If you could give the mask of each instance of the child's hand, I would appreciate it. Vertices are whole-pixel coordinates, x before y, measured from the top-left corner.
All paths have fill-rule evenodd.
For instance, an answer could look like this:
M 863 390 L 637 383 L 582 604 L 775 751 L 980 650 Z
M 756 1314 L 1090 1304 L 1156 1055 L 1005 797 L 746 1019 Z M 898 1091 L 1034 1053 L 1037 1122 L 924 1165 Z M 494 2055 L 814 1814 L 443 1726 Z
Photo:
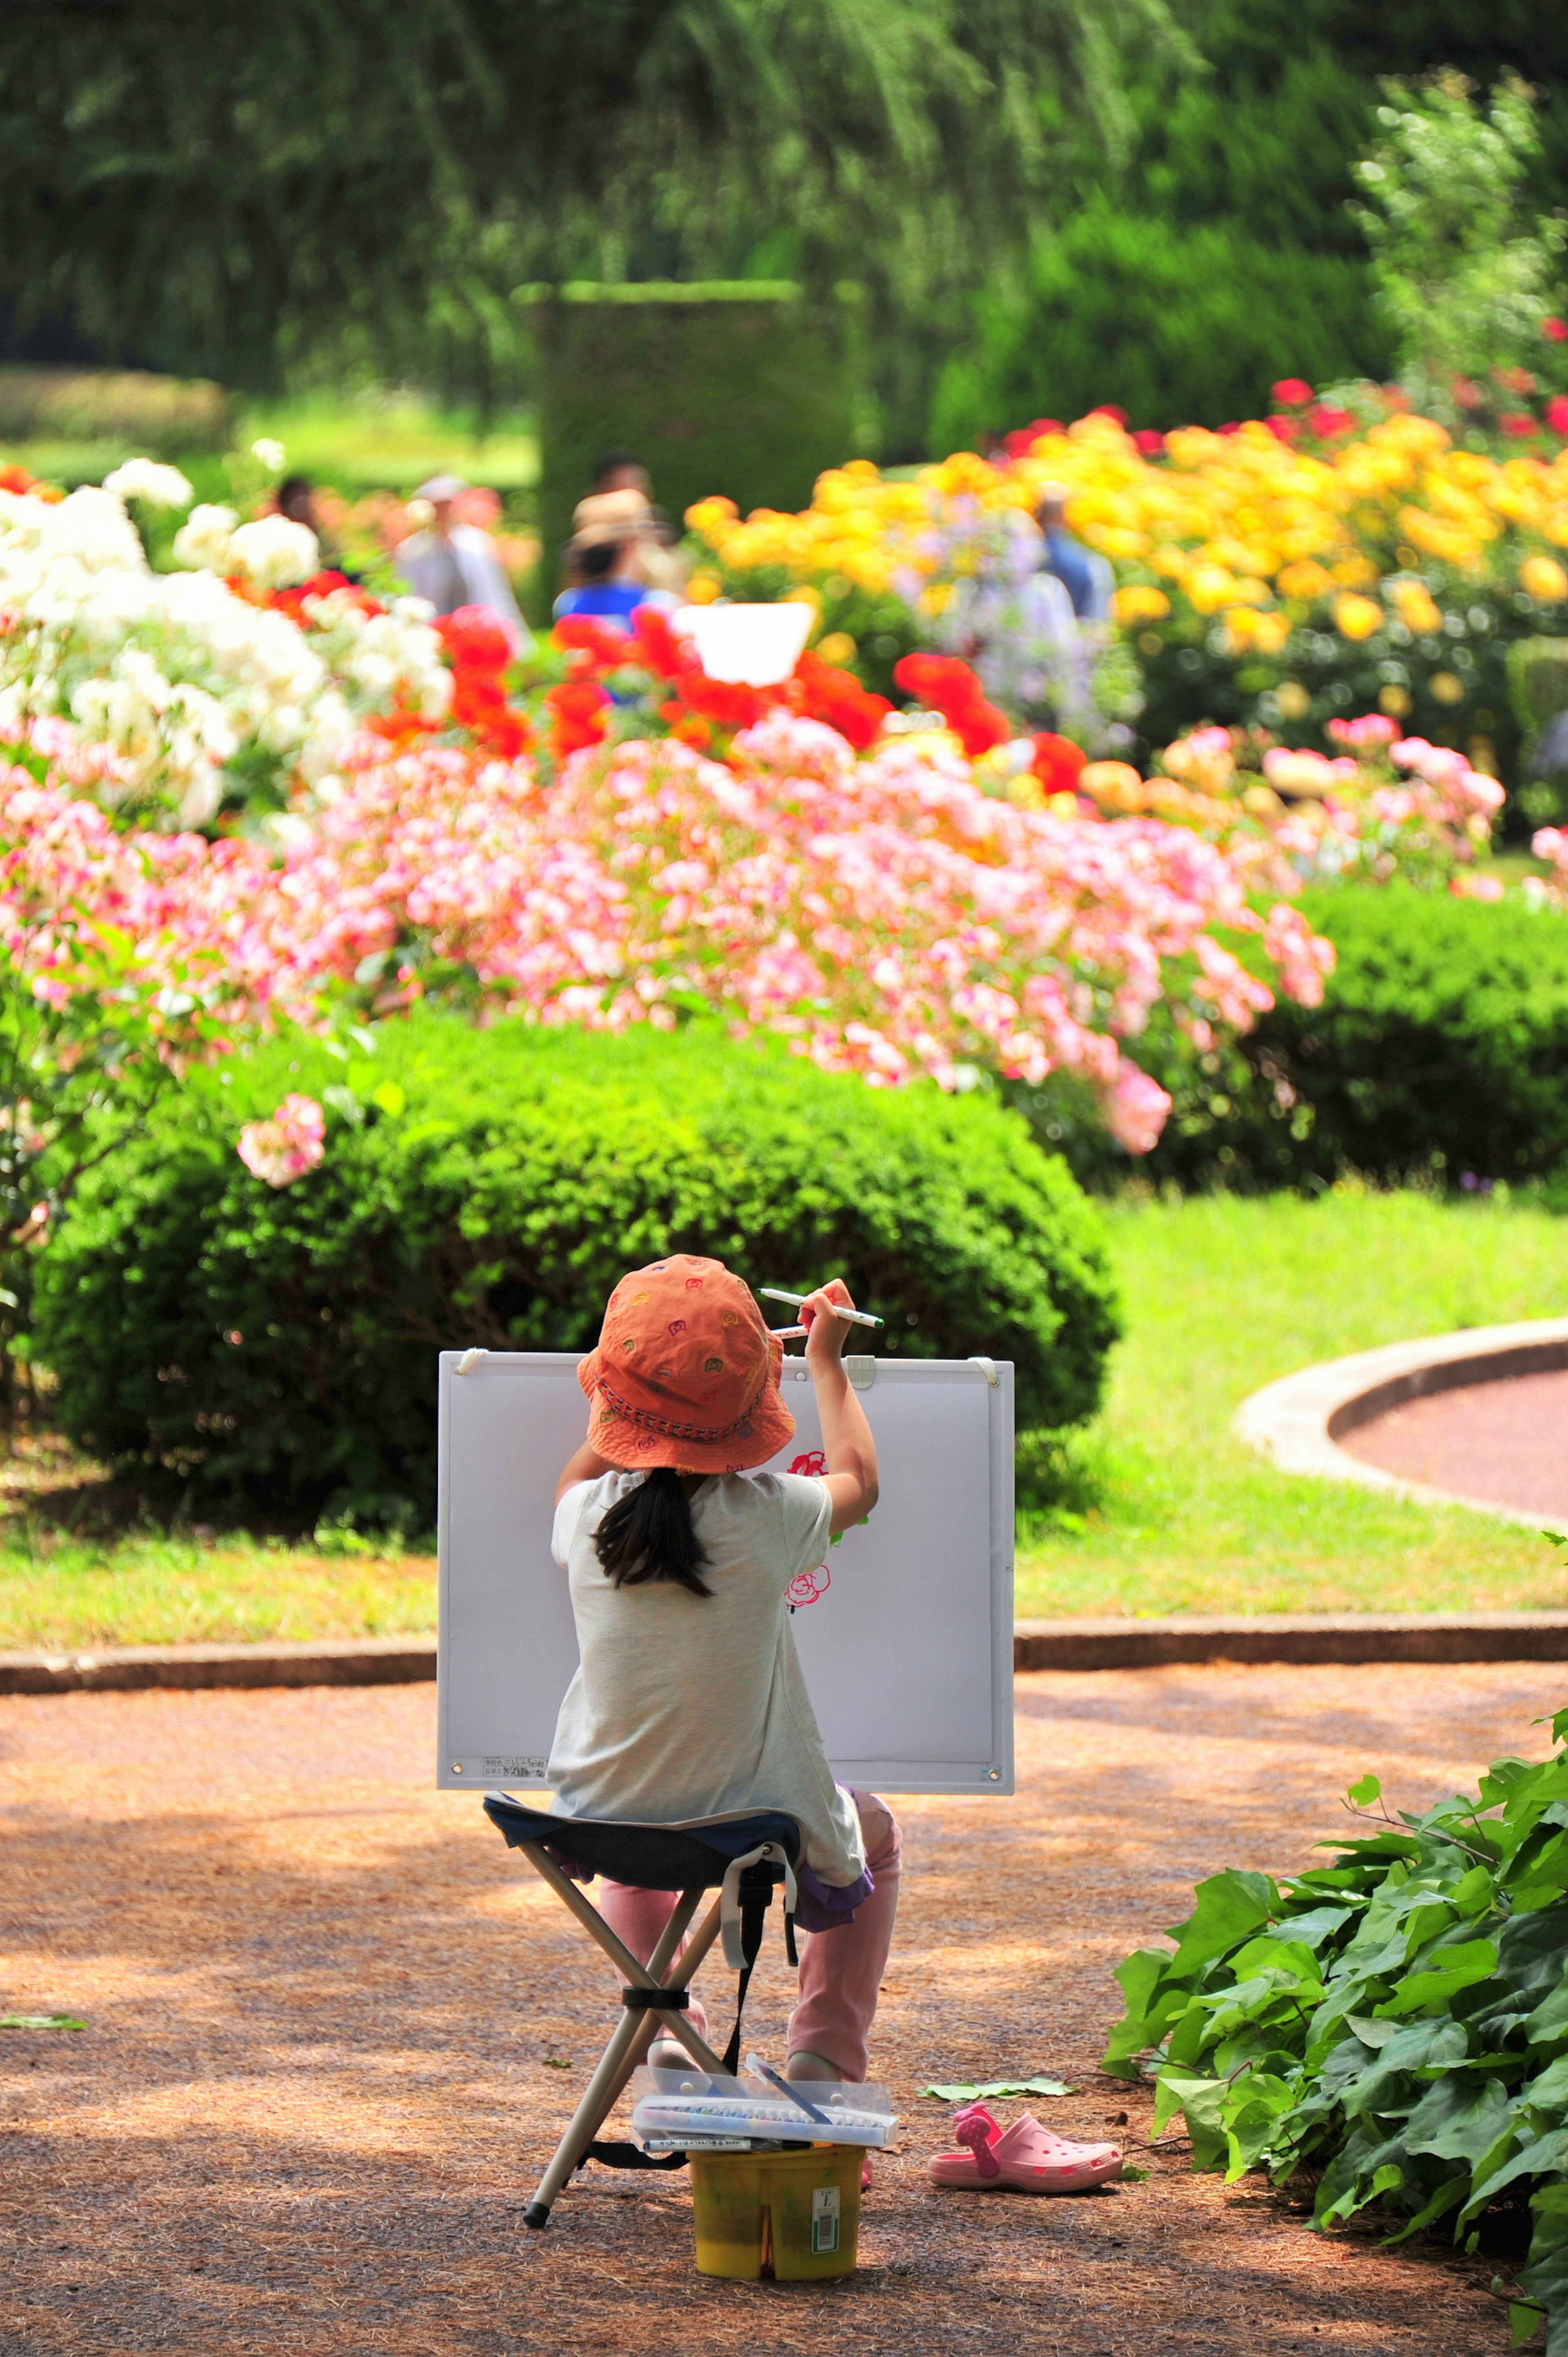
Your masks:
M 834 1278 L 808 1297 L 800 1308 L 800 1322 L 808 1329 L 804 1354 L 808 1365 L 814 1371 L 842 1360 L 853 1330 L 852 1321 L 835 1317 L 830 1305 L 836 1302 L 854 1308 L 853 1298 L 843 1280 Z

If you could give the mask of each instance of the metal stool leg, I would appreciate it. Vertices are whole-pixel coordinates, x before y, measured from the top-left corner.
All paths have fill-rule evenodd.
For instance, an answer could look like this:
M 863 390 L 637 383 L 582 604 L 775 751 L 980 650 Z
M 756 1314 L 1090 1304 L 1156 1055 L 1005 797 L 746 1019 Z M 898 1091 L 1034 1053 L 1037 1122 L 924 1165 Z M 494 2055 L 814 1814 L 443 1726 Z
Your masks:
M 671 2009 L 627 2008 L 523 2216 L 525 2225 L 537 2230 L 547 2224 L 551 2209 L 648 2048 L 657 2026 L 663 2026 L 678 2038 L 704 2071 L 723 2072 L 723 2063 L 690 2027 L 683 2012 Z M 643 1966 L 629 1952 L 573 1882 L 533 1845 L 526 1845 L 525 1853 L 621 1971 L 628 1986 L 684 1988 L 717 1937 L 721 1925 L 721 1910 L 716 1902 L 681 1959 L 677 1977 L 665 1979 L 671 1960 L 701 1900 L 701 1890 L 683 1892 L 648 1964 Z

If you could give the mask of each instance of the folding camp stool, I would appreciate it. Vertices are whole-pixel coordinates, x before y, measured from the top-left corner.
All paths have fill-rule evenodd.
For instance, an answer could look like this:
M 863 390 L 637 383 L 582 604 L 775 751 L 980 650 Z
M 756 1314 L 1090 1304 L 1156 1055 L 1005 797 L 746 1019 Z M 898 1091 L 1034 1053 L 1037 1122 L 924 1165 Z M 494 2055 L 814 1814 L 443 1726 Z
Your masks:
M 793 1929 L 801 1832 L 794 1818 L 779 1811 L 751 1812 L 665 1825 L 602 1821 L 532 1810 L 503 1792 L 486 1794 L 483 1807 L 510 1847 L 519 1848 L 623 1975 L 622 2017 L 523 2217 L 526 2226 L 542 2230 L 569 2177 L 590 2158 L 618 2168 L 683 2167 L 683 2153 L 655 2158 L 633 2145 L 597 2142 L 597 2133 L 660 2028 L 678 2040 L 703 2072 L 735 2074 L 738 2065 L 742 2007 L 775 1885 L 785 1885 L 785 1942 L 790 1964 L 797 1963 Z M 598 1875 L 638 1888 L 679 1893 L 674 1910 L 647 1965 L 639 1964 L 576 1884 Z M 739 1975 L 736 2022 L 728 2050 L 721 2061 L 686 2021 L 689 1980 L 721 1933 L 726 1960 Z M 720 1893 L 671 1974 L 671 1960 L 708 1889 Z

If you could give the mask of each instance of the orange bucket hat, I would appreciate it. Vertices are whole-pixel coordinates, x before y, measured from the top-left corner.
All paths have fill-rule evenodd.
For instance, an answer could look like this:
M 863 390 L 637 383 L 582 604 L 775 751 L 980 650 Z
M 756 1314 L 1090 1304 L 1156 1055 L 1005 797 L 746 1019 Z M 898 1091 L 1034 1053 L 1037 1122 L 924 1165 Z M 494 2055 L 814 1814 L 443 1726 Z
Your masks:
M 796 1426 L 779 1393 L 782 1346 L 774 1340 L 747 1286 L 718 1260 L 676 1254 L 622 1277 L 609 1298 L 598 1345 L 578 1364 L 578 1379 L 590 1403 L 589 1442 L 603 1458 L 628 1470 L 668 1467 L 687 1473 L 730 1473 L 759 1467 L 784 1447 Z

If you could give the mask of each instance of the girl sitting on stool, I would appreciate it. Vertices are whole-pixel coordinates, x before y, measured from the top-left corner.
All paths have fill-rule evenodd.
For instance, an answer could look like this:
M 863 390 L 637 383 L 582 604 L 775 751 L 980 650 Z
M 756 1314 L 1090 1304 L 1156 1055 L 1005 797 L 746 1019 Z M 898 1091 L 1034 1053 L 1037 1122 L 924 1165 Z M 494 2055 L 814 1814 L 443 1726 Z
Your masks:
M 883 1802 L 834 1783 L 796 1655 L 786 1593 L 822 1561 L 830 1536 L 863 1521 L 877 1500 L 876 1453 L 869 1425 L 842 1362 L 851 1324 L 832 1315 L 832 1302 L 854 1306 L 840 1279 L 812 1293 L 800 1311 L 821 1420 L 825 1472 L 744 1476 L 779 1453 L 795 1429 L 779 1392 L 781 1353 L 747 1287 L 719 1261 L 680 1254 L 624 1276 L 609 1297 L 599 1343 L 578 1370 L 590 1406 L 588 1439 L 566 1465 L 557 1487 L 553 1554 L 568 1573 L 581 1663 L 562 1705 L 546 1778 L 568 1814 L 664 1824 L 770 1808 L 793 1815 L 802 1830 L 799 1921 L 808 1932 L 788 2041 L 789 2079 L 861 2083 L 898 1898 L 899 1830 Z M 678 1895 L 605 1882 L 600 1912 L 641 1962 L 650 1958 Z M 650 2054 L 654 2067 L 684 2067 L 684 2050 L 660 2040 Z M 689 2018 L 705 2036 L 706 2016 L 695 2001 Z

